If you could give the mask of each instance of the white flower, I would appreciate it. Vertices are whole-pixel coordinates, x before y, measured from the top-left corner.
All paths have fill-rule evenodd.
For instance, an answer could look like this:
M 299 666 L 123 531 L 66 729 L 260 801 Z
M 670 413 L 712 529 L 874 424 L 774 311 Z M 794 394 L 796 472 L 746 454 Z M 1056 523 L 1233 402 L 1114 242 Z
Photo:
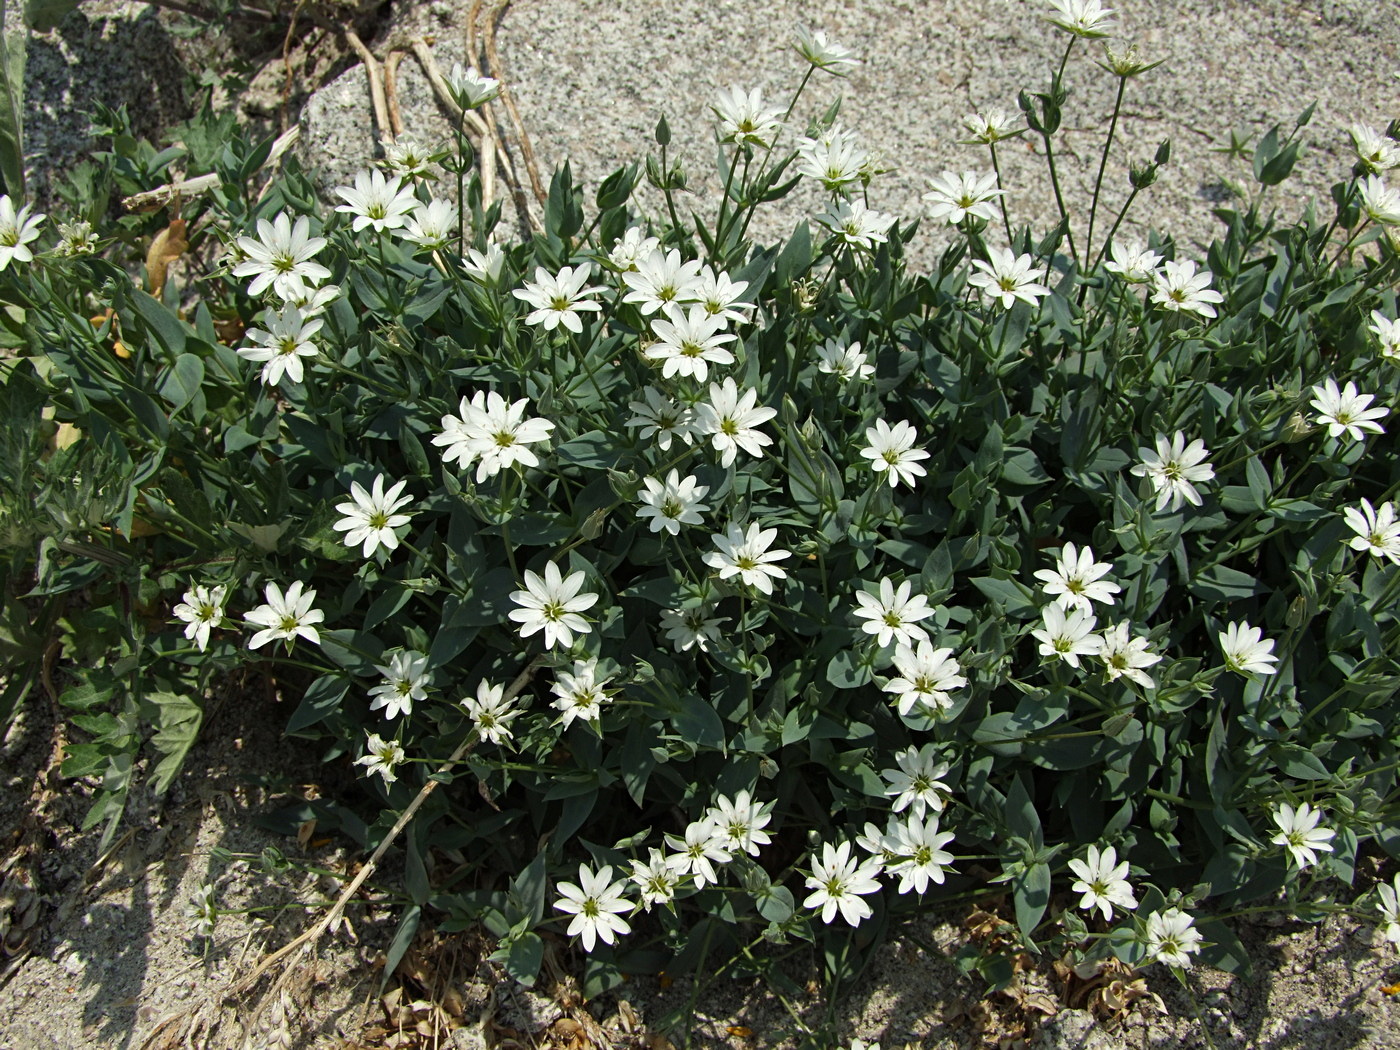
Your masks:
M 553 423 L 538 417 L 526 419 L 524 414 L 529 402 L 525 397 L 511 404 L 494 391 L 487 392 L 477 391 L 469 401 L 464 395 L 459 404 L 460 416 L 442 416 L 443 433 L 433 437 L 432 444 L 447 448 L 443 455 L 444 464 L 457 460 L 464 468 L 479 459 L 475 480 L 480 483 L 517 463 L 530 467 L 539 465 L 538 455 L 526 446 L 548 440 L 554 428 Z
M 1156 452 L 1140 446 L 1138 452 L 1142 462 L 1132 467 L 1130 472 L 1136 476 L 1149 478 L 1157 496 L 1156 510 L 1160 512 L 1170 504 L 1170 510 L 1175 512 L 1186 502 L 1199 507 L 1203 502 L 1194 484 L 1214 478 L 1213 465 L 1203 462 L 1209 454 L 1200 438 L 1194 440 L 1187 446 L 1183 432 L 1179 431 L 1170 440 L 1160 433 L 1155 437 Z
M 512 592 L 509 598 L 519 607 L 508 612 L 509 619 L 521 623 L 520 634 L 523 639 L 543 630 L 546 650 L 558 644 L 566 648 L 573 646 L 574 634 L 588 634 L 592 626 L 580 613 L 596 605 L 599 595 L 582 590 L 586 577 L 584 571 L 574 571 L 564 578 L 556 562 L 546 563 L 544 576 L 527 569 L 524 575 L 526 589 Z
M 448 200 L 435 199 L 413 212 L 406 220 L 402 232 L 404 238 L 430 250 L 441 250 L 455 240 L 459 231 L 457 207 Z
M 522 713 L 514 706 L 514 702 L 504 700 L 504 686 L 483 680 L 478 685 L 476 696 L 464 698 L 460 703 L 473 722 L 478 738 L 499 746 L 502 742 L 511 740 L 514 734 L 508 724 Z
M 1055 568 L 1038 570 L 1033 575 L 1042 582 L 1042 590 L 1064 609 L 1079 608 L 1087 612 L 1092 611 L 1094 601 L 1111 606 L 1121 589 L 1120 585 L 1101 579 L 1114 568 L 1110 563 L 1097 563 L 1092 549 L 1086 545 L 1081 551 L 1072 543 L 1066 543 L 1057 555 Z
M 306 285 L 317 286 L 332 275 L 330 270 L 312 260 L 327 244 L 324 238 L 310 236 L 309 220 L 304 216 L 298 217 L 294 226 L 286 212 L 277 215 L 273 223 L 261 218 L 257 221 L 258 239 L 242 236 L 237 239 L 237 246 L 247 258 L 235 266 L 232 272 L 235 277 L 254 277 L 247 290 L 250 296 L 258 296 L 271 286 L 282 299 L 290 299 L 300 294 Z
M 1017 126 L 1017 120 L 1006 113 L 1003 108 L 995 108 L 983 113 L 974 113 L 964 116 L 962 123 L 971 135 L 973 144 L 993 144 L 1018 134 L 1022 129 Z
M 710 821 L 718 828 L 720 844 L 732 852 L 745 852 L 752 856 L 759 856 L 761 846 L 771 843 L 771 837 L 763 830 L 771 821 L 772 803 L 760 804 L 753 798 L 748 790 L 740 790 L 732 800 L 727 796 L 720 795 L 708 814 Z
M 296 581 L 287 588 L 285 596 L 276 582 L 268 582 L 265 587 L 266 603 L 245 614 L 245 621 L 264 628 L 255 633 L 249 642 L 249 648 L 255 649 L 272 640 L 285 639 L 289 643 L 299 636 L 319 645 L 319 633 L 314 625 L 325 620 L 323 611 L 313 608 L 316 590 L 303 590 L 302 582 Z
M 221 624 L 224 618 L 224 602 L 226 587 L 222 585 L 211 586 L 193 585 L 184 595 L 182 602 L 173 607 L 172 612 L 175 617 L 186 624 L 184 636 L 194 641 L 201 653 L 206 650 L 211 629 Z
M 676 651 L 684 652 L 696 647 L 703 652 L 709 651 L 710 643 L 720 639 L 720 624 L 727 622 L 726 618 L 712 617 L 708 615 L 713 609 L 708 604 L 692 608 L 664 610 L 661 615 L 661 625 L 666 633 L 666 637 Z
M 718 551 L 705 553 L 702 557 L 704 563 L 718 570 L 721 580 L 737 575 L 743 583 L 754 587 L 767 596 L 772 593 L 772 581 L 786 578 L 786 571 L 774 563 L 790 558 L 791 552 L 782 549 L 770 550 L 770 546 L 777 535 L 777 529 L 762 530 L 757 523 L 750 523 L 745 532 L 736 524 L 729 524 L 726 534 L 712 534 L 712 541 Z
M 693 301 L 698 285 L 702 263 L 698 261 L 684 262 L 677 248 L 665 253 L 658 249 L 637 261 L 636 269 L 622 272 L 623 282 L 631 289 L 624 297 L 623 302 L 636 304 L 643 315 L 655 314 L 668 304 Z
M 402 228 L 409 213 L 421 204 L 398 176 L 387 177 L 380 171 L 362 171 L 356 174 L 354 187 L 339 187 L 334 191 L 347 202 L 336 207 L 335 211 L 354 215 L 351 229 L 355 232 L 371 227 L 377 232 Z
M 1330 844 L 1336 833 L 1333 829 L 1318 826 L 1323 813 L 1312 808 L 1305 801 L 1297 809 L 1284 802 L 1273 814 L 1273 819 L 1281 830 L 1270 839 L 1271 843 L 1285 847 L 1300 870 L 1318 863 L 1317 851 L 1332 852 L 1335 847 Z
M 1400 167 L 1400 144 L 1378 132 L 1368 125 L 1356 123 L 1351 125 L 1348 129 L 1358 159 L 1367 170 L 1374 174 L 1378 174 L 1392 168 Z
M 860 200 L 847 201 L 842 200 L 832 205 L 825 213 L 817 217 L 817 222 L 837 236 L 845 245 L 859 250 L 872 251 L 876 245 L 887 242 L 889 228 L 897 221 L 897 217 L 870 209 Z
M 699 501 L 710 491 L 707 486 L 700 485 L 693 475 L 680 480 L 678 470 L 672 469 L 664 482 L 650 476 L 643 480 L 646 491 L 638 494 L 643 506 L 636 511 L 639 518 L 648 519 L 649 530 L 653 532 L 664 530 L 673 536 L 679 535 L 681 525 L 702 523 L 701 513 L 711 508 Z
M 929 180 L 931 190 L 921 196 L 923 200 L 929 202 L 928 214 L 935 221 L 941 220 L 951 225 L 961 224 L 968 216 L 990 221 L 996 218 L 999 205 L 997 199 L 1005 195 L 1005 191 L 996 188 L 997 178 L 995 172 L 985 173 L 970 172 L 956 173 L 945 169 L 941 176 Z
M 929 883 L 944 884 L 946 870 L 955 858 L 942 848 L 954 839 L 954 833 L 939 831 L 940 816 L 935 814 L 923 820 L 911 817 L 900 823 L 894 824 L 889 842 L 896 859 L 885 867 L 888 873 L 900 876 L 898 891 L 902 895 L 912 890 L 921 894 L 925 892 Z
M 1396 874 L 1392 885 L 1383 884 L 1377 885 L 1377 893 L 1380 899 L 1377 906 L 1381 921 L 1379 929 L 1386 940 L 1400 947 L 1400 874 Z
M 411 514 L 401 513 L 400 509 L 412 502 L 412 496 L 401 495 L 407 480 L 399 480 L 386 491 L 384 487 L 384 475 L 380 474 L 374 479 L 371 490 L 367 492 L 358 482 L 351 482 L 352 502 L 336 504 L 335 510 L 345 516 L 331 526 L 336 531 L 345 532 L 344 544 L 352 548 L 363 543 L 363 557 L 369 558 L 380 545 L 391 552 L 400 544 L 395 530 L 411 521 Z
M 649 857 L 646 863 L 631 859 L 632 870 L 631 881 L 639 890 L 645 910 L 649 911 L 653 904 L 667 904 L 672 901 L 681 878 L 680 874 L 669 858 L 665 857 L 659 850 L 653 847 L 649 849 Z
M 659 238 L 648 236 L 643 228 L 634 226 L 626 230 L 623 237 L 617 240 L 609 254 L 608 261 L 611 266 L 620 271 L 628 271 L 635 270 L 642 259 L 646 259 L 660 247 Z
M 1381 344 L 1380 352 L 1382 357 L 1394 361 L 1400 362 L 1400 320 L 1391 320 L 1379 311 L 1372 311 L 1371 316 L 1374 323 L 1367 328 L 1376 335 Z
M 284 299 L 282 304 L 286 307 L 294 307 L 300 310 L 303 318 L 312 318 L 324 312 L 342 293 L 340 286 L 332 284 L 319 287 L 301 286 L 297 293 Z
M 1054 12 L 1045 16 L 1051 23 L 1079 37 L 1096 38 L 1107 36 L 1112 28 L 1110 17 L 1113 13 L 1113 9 L 1103 7 L 1100 0 L 1048 0 Z
M 384 140 L 381 144 L 385 154 L 383 163 L 390 173 L 405 179 L 424 180 L 433 178 L 428 169 L 430 164 L 442 155 L 437 151 L 424 148 L 408 139 L 401 138 L 396 141 Z
M 1162 660 L 1162 656 L 1147 651 L 1147 639 L 1130 636 L 1130 621 L 1123 621 L 1104 630 L 1100 637 L 1100 646 L 1097 655 L 1104 663 L 1106 676 L 1109 681 L 1114 681 L 1123 676 L 1145 688 L 1155 688 L 1155 681 L 1142 669 L 1154 665 Z
M 1078 907 L 1083 910 L 1101 909 L 1104 921 L 1111 921 L 1114 907 L 1129 911 L 1135 909 L 1138 903 L 1128 880 L 1130 866 L 1127 861 L 1118 862 L 1115 848 L 1109 845 L 1101 851 L 1096 845 L 1090 845 L 1085 860 L 1071 859 L 1067 865 L 1078 880 L 1071 886 L 1072 892 L 1083 894 Z
M 813 856 L 810 873 L 805 880 L 806 887 L 814 891 L 803 902 L 804 908 L 820 909 L 822 921 L 828 924 L 832 922 L 838 910 L 846 923 L 854 927 L 873 914 L 873 908 L 860 897 L 879 891 L 879 883 L 875 877 L 879 870 L 879 864 L 868 859 L 863 863 L 850 856 L 850 843 L 842 842 L 838 847 L 825 842 L 820 861 Z
M 859 147 L 853 136 L 845 133 L 836 133 L 815 139 L 803 139 L 798 146 L 799 162 L 795 168 L 796 172 L 816 180 L 829 192 L 836 193 L 865 178 L 873 161 L 869 152 Z
M 191 935 L 195 937 L 211 937 L 214 931 L 218 915 L 215 899 L 216 888 L 213 882 L 208 881 L 199 885 L 191 899 L 191 903 L 184 908 L 184 916 L 190 920 Z
M 1172 908 L 1151 914 L 1147 919 L 1144 943 L 1150 961 L 1159 961 L 1169 966 L 1181 967 L 1190 966 L 1190 955 L 1198 952 L 1204 939 L 1193 927 L 1193 919 L 1178 909 Z
M 934 611 L 929 605 L 925 594 L 912 594 L 912 581 L 904 580 L 897 589 L 890 578 L 880 580 L 878 597 L 864 590 L 856 592 L 857 608 L 853 615 L 864 621 L 861 625 L 863 632 L 876 636 L 877 644 L 883 647 L 894 643 L 906 647 L 918 642 L 927 642 L 927 633 L 917 623 L 932 616 Z
M 23 204 L 17 211 L 11 197 L 7 194 L 0 196 L 0 272 L 13 261 L 25 263 L 33 261 L 33 252 L 27 245 L 37 239 L 40 234 L 39 228 L 46 216 L 42 213 L 31 214 L 31 205 Z
M 1224 302 L 1222 294 L 1208 288 L 1214 276 L 1209 270 L 1196 273 L 1196 264 L 1191 260 L 1181 262 L 1167 261 L 1163 270 L 1152 273 L 1154 289 L 1150 297 L 1152 302 L 1164 309 L 1173 312 L 1194 313 L 1212 319 L 1218 315 L 1213 305 Z
M 732 87 L 720 92 L 711 108 L 719 121 L 719 133 L 721 141 L 737 144 L 749 144 L 766 148 L 771 146 L 782 126 L 783 108 L 766 106 L 760 89 L 745 93 L 741 88 Z
M 1000 305 L 1001 309 L 1009 309 L 1017 299 L 1035 307 L 1040 298 L 1050 295 L 1050 287 L 1037 281 L 1047 273 L 1044 267 L 1033 267 L 1033 257 L 1027 253 L 1017 257 L 1009 250 L 991 248 L 988 261 L 973 260 L 973 266 L 982 272 L 972 274 L 968 279 L 969 286 L 981 288 L 984 298 Z
M 696 405 L 696 433 L 709 436 L 712 447 L 721 454 L 721 465 L 728 467 L 733 464 L 740 449 L 755 457 L 762 455 L 762 447 L 772 444 L 773 439 L 755 428 L 777 416 L 776 409 L 757 405 L 757 391 L 747 388 L 741 395 L 733 379 L 727 378 L 720 384 L 709 384 L 710 401 Z
M 1340 391 L 1330 376 L 1322 386 L 1312 386 L 1312 392 L 1316 397 L 1309 403 L 1317 410 L 1316 423 L 1327 426 L 1330 437 L 1336 438 L 1345 434 L 1352 441 L 1364 440 L 1366 432 L 1383 433 L 1383 429 L 1375 420 L 1386 418 L 1389 410 L 1383 407 L 1367 408 L 1374 399 L 1373 395 L 1360 393 L 1353 382 L 1348 381 Z
M 669 451 L 674 437 L 678 437 L 690 445 L 694 439 L 695 412 L 687 406 L 674 402 L 658 389 L 648 386 L 642 390 L 643 400 L 628 402 L 628 408 L 634 415 L 624 423 L 629 427 L 641 427 L 640 437 L 644 439 L 654 437 L 657 450 Z
M 867 447 L 860 449 L 860 455 L 871 461 L 870 467 L 877 475 L 884 472 L 889 485 L 894 488 L 902 481 L 912 489 L 915 485 L 915 478 L 926 475 L 926 470 L 919 462 L 930 457 L 928 452 L 913 447 L 917 435 L 912 425 L 900 419 L 892 427 L 882 419 L 877 419 L 874 426 L 866 429 Z
M 551 686 L 551 692 L 557 697 L 551 704 L 560 714 L 560 722 L 565 729 L 577 718 L 596 724 L 599 720 L 603 703 L 609 698 L 605 687 L 611 676 L 598 677 L 598 662 L 594 659 L 574 661 L 572 672 L 560 671 L 555 682 Z
M 825 32 L 821 31 L 812 32 L 801 26 L 796 32 L 795 50 L 815 68 L 823 70 L 837 76 L 843 76 L 856 67 L 859 63 L 850 50 L 838 44 L 827 40 Z
M 867 380 L 876 373 L 876 366 L 868 363 L 865 353 L 861 349 L 861 343 L 857 341 L 847 345 L 840 340 L 828 339 L 816 349 L 818 370 L 826 374 L 836 375 L 842 384 L 852 380 Z
M 746 281 L 733 281 L 726 272 L 716 272 L 706 265 L 690 293 L 695 302 L 714 318 L 727 323 L 742 324 L 748 321 L 748 311 L 754 310 L 754 304 L 740 300 L 749 285 Z
M 1067 611 L 1060 605 L 1051 603 L 1043 609 L 1043 628 L 1033 630 L 1031 634 L 1041 642 L 1038 652 L 1044 656 L 1061 659 L 1077 668 L 1081 666 L 1079 660 L 1080 656 L 1097 656 L 1102 646 L 1102 639 L 1092 633 L 1096 624 L 1095 617 L 1079 608 L 1073 608 Z
M 1114 241 L 1110 253 L 1111 260 L 1104 264 L 1107 271 L 1130 283 L 1145 283 L 1152 280 L 1157 273 L 1157 269 L 1162 262 L 1163 256 L 1146 248 L 1140 241 L 1130 243 Z
M 894 799 L 892 810 L 896 814 L 908 809 L 912 817 L 922 818 L 927 810 L 937 813 L 942 812 L 946 804 L 945 793 L 949 790 L 947 784 L 940 779 L 949 772 L 949 763 L 936 761 L 937 756 L 933 744 L 926 744 L 918 751 L 912 746 L 896 753 L 894 757 L 899 768 L 882 770 L 881 776 L 887 783 L 885 795 Z
M 306 318 L 296 306 L 289 306 L 272 316 L 267 330 L 252 328 L 248 329 L 246 335 L 256 345 L 236 348 L 236 353 L 244 359 L 263 364 L 261 379 L 266 385 L 273 386 L 280 384 L 284 374 L 293 382 L 300 383 L 304 378 L 302 358 L 311 358 L 320 354 L 317 345 L 310 340 L 322 329 L 324 323 L 321 318 Z
M 500 280 L 506 256 L 503 249 L 494 240 L 487 243 L 485 252 L 472 248 L 467 250 L 466 257 L 461 264 L 465 272 L 476 281 L 486 285 L 496 285 Z
M 650 325 L 658 340 L 646 347 L 643 353 L 647 359 L 661 362 L 663 378 L 692 377 L 703 383 L 707 379 L 710 364 L 726 365 L 734 363 L 734 355 L 723 344 L 734 341 L 738 336 L 724 332 L 727 323 L 723 317 L 712 315 L 701 305 L 692 305 L 686 310 L 673 304 L 666 304 L 663 318 L 653 319 Z
M 733 852 L 725 846 L 726 839 L 723 831 L 711 820 L 707 818 L 693 822 L 687 826 L 683 839 L 668 834 L 663 838 L 667 847 L 676 851 L 668 859 L 679 875 L 691 874 L 696 890 L 703 889 L 707 883 L 718 883 L 718 876 L 714 864 L 728 864 L 733 858 Z
M 1368 217 L 1379 224 L 1386 225 L 1400 224 L 1400 189 L 1387 187 L 1383 179 L 1376 175 L 1370 175 L 1359 183 L 1359 189 L 1362 200 L 1362 207 Z
M 577 334 L 582 332 L 581 312 L 600 312 L 602 308 L 599 303 L 588 297 L 605 290 L 599 286 L 585 287 L 591 274 L 591 264 L 586 262 L 576 267 L 564 266 L 557 275 L 552 275 L 543 267 L 536 267 L 534 282 L 526 282 L 523 288 L 513 290 L 512 295 L 535 308 L 525 319 L 528 325 L 542 324 L 546 331 L 552 331 L 560 325 Z
M 465 67 L 458 61 L 445 79 L 450 92 L 462 109 L 475 109 L 496 98 L 501 93 L 499 80 L 481 75 L 475 66 Z
M 385 740 L 376 733 L 369 733 L 366 739 L 366 754 L 356 760 L 353 764 L 367 766 L 367 775 L 380 774 L 386 785 L 397 780 L 395 769 L 406 757 L 404 750 L 396 740 Z
M 920 641 L 916 648 L 901 644 L 896 647 L 894 663 L 899 676 L 888 681 L 882 688 L 896 697 L 896 706 L 901 715 L 908 716 L 918 704 L 931 713 L 951 707 L 950 691 L 967 685 L 967 680 L 961 673 L 961 669 L 950 648 L 934 648 L 929 641 Z
M 633 905 L 624 897 L 626 885 L 624 880 L 612 881 L 612 867 L 604 865 L 596 874 L 588 866 L 580 864 L 579 869 L 579 884 L 561 882 L 556 887 L 561 896 L 553 905 L 558 910 L 574 916 L 567 929 L 567 934 L 580 936 L 585 952 L 592 952 L 598 939 L 609 945 L 614 943 L 617 935 L 630 933 L 631 927 L 618 913 L 632 911 Z
M 1232 623 L 1218 636 L 1226 666 L 1231 670 L 1241 674 L 1274 674 L 1278 669 L 1272 665 L 1279 659 L 1273 654 L 1274 641 L 1262 638 L 1261 628 L 1250 626 L 1247 621 Z
M 427 672 L 428 657 L 424 653 L 401 651 L 393 654 L 389 665 L 375 665 L 376 669 L 385 680 L 370 690 L 370 696 L 374 699 L 369 710 L 374 711 L 383 709 L 385 718 L 392 720 L 400 715 L 410 715 L 414 703 L 427 697 L 426 689 L 431 677 Z
M 1350 547 L 1359 552 L 1368 552 L 1375 557 L 1389 559 L 1392 563 L 1400 565 L 1400 523 L 1397 519 L 1395 504 L 1387 500 L 1375 509 L 1364 497 L 1357 508 L 1349 507 L 1343 509 L 1344 520 L 1355 534 L 1349 541 Z
M 72 223 L 58 223 L 59 240 L 54 250 L 57 255 L 70 257 L 94 254 L 98 247 L 98 239 L 91 223 L 86 220 L 79 220 Z M 0 228 L 0 251 L 4 250 L 3 239 L 3 230 Z

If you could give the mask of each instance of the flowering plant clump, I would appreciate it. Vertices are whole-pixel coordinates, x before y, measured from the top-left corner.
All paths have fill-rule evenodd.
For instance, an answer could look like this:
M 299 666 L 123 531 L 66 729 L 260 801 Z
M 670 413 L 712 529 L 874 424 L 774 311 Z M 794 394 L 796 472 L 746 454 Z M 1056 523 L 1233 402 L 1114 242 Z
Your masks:
M 1308 917 L 1328 905 L 1328 880 L 1353 881 L 1359 849 L 1396 850 L 1400 458 L 1395 441 L 1397 232 L 1384 141 L 1357 137 L 1364 161 L 1335 189 L 1336 214 L 1278 228 L 1257 209 L 1222 211 L 1223 234 L 1198 261 L 1162 234 L 1129 242 L 1122 219 L 1171 152 L 1133 170 L 1107 235 L 1072 211 L 1049 169 L 1064 221 L 1041 240 L 1010 225 L 1005 203 L 1042 187 L 1002 185 L 995 145 L 1023 132 L 1054 142 L 1072 50 L 1114 30 L 1102 4 L 1057 0 L 1046 15 L 1068 38 L 1048 94 L 1020 96 L 1024 127 L 999 110 L 971 119 L 966 172 L 933 177 L 927 218 L 950 243 L 931 273 L 911 273 L 904 257 L 921 217 L 879 211 L 882 168 L 855 134 L 804 108 L 814 70 L 841 77 L 858 59 L 819 31 L 798 36 L 801 87 L 779 104 L 739 85 L 714 99 L 724 197 L 712 222 L 683 222 L 673 196 L 684 180 L 663 160 L 644 169 L 667 203 L 664 218 L 635 211 L 636 165 L 610 175 L 588 204 L 566 165 L 553 175 L 540 231 L 511 244 L 474 173 L 455 204 L 403 169 L 404 149 L 321 205 L 295 165 L 250 197 L 250 166 L 219 159 L 220 192 L 182 205 L 212 271 L 150 295 L 105 253 L 68 253 L 25 205 L 0 199 L 11 242 L 0 277 L 10 347 L 4 390 L 16 426 L 7 493 L 42 482 L 44 521 L 6 509 L 6 542 L 38 552 L 25 593 L 53 598 L 110 580 L 142 606 L 114 656 L 63 697 L 85 734 L 66 772 L 104 778 L 98 818 L 118 822 L 134 754 L 148 735 L 169 779 L 198 727 L 209 674 L 244 665 L 297 695 L 286 731 L 327 742 L 327 760 L 358 769 L 366 797 L 305 803 L 294 812 L 373 847 L 431 777 L 437 788 L 404 837 L 407 909 L 398 954 L 425 913 L 488 927 L 513 975 L 533 981 L 548 932 L 578 943 L 590 994 L 641 970 L 698 968 L 717 951 L 739 966 L 753 937 L 814 940 L 847 960 L 869 950 L 849 929 L 920 911 L 946 894 L 1007 893 L 1024 945 L 1175 967 L 1244 960 L 1221 915 L 1265 897 Z M 811 179 L 830 199 L 777 246 L 746 240 L 752 211 Z M 1270 130 L 1253 152 L 1257 181 L 1273 186 L 1291 171 L 1309 111 L 1289 138 Z M 51 469 L 38 453 L 46 402 L 79 436 Z M 473 70 L 453 73 L 461 106 L 490 106 L 500 86 Z M 1125 82 L 1150 66 L 1111 56 L 1104 68 Z M 1394 891 L 1380 887 L 1380 918 L 1396 928 Z M 255 158 L 259 148 L 236 139 L 227 156 Z

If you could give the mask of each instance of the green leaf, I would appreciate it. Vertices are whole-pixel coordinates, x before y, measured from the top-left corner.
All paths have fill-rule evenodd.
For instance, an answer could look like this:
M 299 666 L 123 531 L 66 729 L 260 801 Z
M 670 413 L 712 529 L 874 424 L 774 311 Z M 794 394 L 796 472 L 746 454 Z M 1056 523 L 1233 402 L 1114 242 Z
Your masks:
M 725 734 L 722 720 L 711 704 L 695 693 L 689 693 L 680 697 L 680 707 L 672 716 L 671 720 L 676 733 L 685 741 L 700 750 L 723 750 L 725 746 Z
M 1191 593 L 1208 601 L 1229 602 L 1268 592 L 1268 588 L 1255 576 L 1221 565 L 1215 565 L 1192 578 L 1188 588 Z
M 1013 884 L 1013 897 L 1018 926 L 1027 943 L 1032 943 L 1035 930 L 1044 914 L 1049 900 L 1051 884 L 1051 871 L 1048 863 L 1040 862 L 1031 865 Z
M 504 964 L 507 974 L 526 987 L 533 987 L 543 961 L 544 947 L 542 939 L 532 931 L 527 931 L 514 938 L 510 943 Z
M 341 701 L 350 688 L 350 678 L 345 675 L 334 673 L 320 676 L 307 688 L 300 703 L 289 719 L 286 732 L 294 733 L 323 721 L 338 709 Z
M 381 978 L 381 990 L 386 986 L 412 943 L 421 919 L 421 907 L 414 903 L 405 910 L 386 952 L 385 963 Z
M 184 353 L 178 356 L 173 365 L 166 369 L 157 385 L 157 389 L 161 396 L 172 405 L 172 413 L 184 408 L 200 394 L 205 372 L 203 361 L 194 354 Z
M 8 18 L 8 0 L 0 0 L 0 178 L 8 195 L 21 201 L 25 196 L 23 141 L 24 77 L 29 33 L 24 27 Z M 70 11 L 77 0 L 62 0 Z M 27 10 L 25 21 L 34 24 Z
M 204 714 L 202 707 L 190 696 L 159 691 L 146 694 L 143 699 L 158 706 L 157 724 L 158 728 L 151 738 L 151 745 L 163 756 L 151 772 L 151 789 L 157 795 L 163 795 L 169 788 L 198 736 Z
M 972 584 L 986 597 L 1000 605 L 1006 615 L 1023 616 L 1034 613 L 1036 609 L 1033 592 L 1015 580 L 990 577 L 978 577 L 971 580 Z

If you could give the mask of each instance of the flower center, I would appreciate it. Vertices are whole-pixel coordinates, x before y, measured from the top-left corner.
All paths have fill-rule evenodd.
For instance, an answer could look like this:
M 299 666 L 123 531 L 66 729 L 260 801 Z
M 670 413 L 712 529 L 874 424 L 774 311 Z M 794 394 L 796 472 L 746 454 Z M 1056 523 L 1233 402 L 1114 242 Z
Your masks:
M 281 618 L 279 626 L 281 631 L 290 633 L 296 631 L 299 626 L 299 622 L 296 616 L 285 615 Z

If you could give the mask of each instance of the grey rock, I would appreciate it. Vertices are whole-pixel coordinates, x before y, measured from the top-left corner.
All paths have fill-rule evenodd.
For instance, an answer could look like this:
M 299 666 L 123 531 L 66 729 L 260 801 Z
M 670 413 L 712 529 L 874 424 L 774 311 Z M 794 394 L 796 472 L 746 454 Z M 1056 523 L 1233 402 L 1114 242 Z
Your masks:
M 1121 1050 L 1125 1045 L 1122 1038 L 1099 1027 L 1090 1013 L 1084 1010 L 1063 1010 L 1054 1017 L 1046 1020 L 1038 1032 L 1036 1046 L 1042 1050 Z

